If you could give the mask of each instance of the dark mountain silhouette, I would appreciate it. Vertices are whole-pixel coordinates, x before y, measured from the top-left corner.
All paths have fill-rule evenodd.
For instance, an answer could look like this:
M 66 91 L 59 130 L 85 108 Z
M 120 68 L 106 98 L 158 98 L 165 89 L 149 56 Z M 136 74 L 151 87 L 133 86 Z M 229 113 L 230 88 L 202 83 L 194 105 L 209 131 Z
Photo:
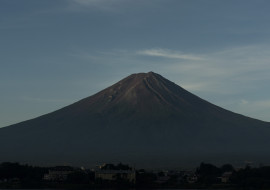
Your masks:
M 33 164 L 67 164 L 92 166 L 102 162 L 122 162 L 135 164 L 139 167 L 170 167 L 193 166 L 202 161 L 207 161 L 215 163 L 242 163 L 247 160 L 265 163 L 269 163 L 270 154 L 269 150 L 270 140 L 270 123 L 264 122 L 231 112 L 214 105 L 190 93 L 172 82 L 153 72 L 131 75 L 108 88 L 96 94 L 56 111 L 37 118 L 6 127 L 0 129 L 0 161 L 12 161 L 25 162 Z

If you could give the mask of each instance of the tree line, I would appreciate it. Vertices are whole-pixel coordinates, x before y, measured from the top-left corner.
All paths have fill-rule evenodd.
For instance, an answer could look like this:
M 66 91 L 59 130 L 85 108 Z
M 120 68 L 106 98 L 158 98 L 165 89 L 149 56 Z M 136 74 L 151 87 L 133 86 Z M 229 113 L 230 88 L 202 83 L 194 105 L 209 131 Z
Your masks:
M 226 164 L 222 166 L 218 167 L 212 164 L 206 163 L 201 163 L 194 171 L 190 173 L 183 171 L 166 172 L 162 171 L 157 172 L 141 169 L 136 171 L 136 184 L 129 184 L 119 178 L 118 181 L 111 182 L 99 180 L 96 180 L 94 171 L 90 170 L 83 170 L 71 167 L 73 170 L 67 177 L 65 181 L 49 182 L 44 181 L 44 175 L 57 167 L 44 167 L 25 165 L 17 163 L 4 162 L 0 164 L 0 188 L 57 188 L 80 187 L 98 188 L 99 187 L 109 187 L 112 185 L 116 187 L 121 186 L 119 185 L 130 186 L 140 188 L 157 188 L 161 187 L 178 188 L 220 188 L 229 187 L 245 189 L 270 189 L 270 166 L 252 167 L 247 165 L 246 167 L 240 169 L 236 169 L 230 164 Z M 131 169 L 128 165 L 118 164 L 117 166 L 109 165 L 111 169 L 119 170 L 120 169 Z M 226 181 L 222 181 L 222 177 L 224 174 L 228 174 Z M 190 178 L 195 176 L 194 181 L 189 181 Z

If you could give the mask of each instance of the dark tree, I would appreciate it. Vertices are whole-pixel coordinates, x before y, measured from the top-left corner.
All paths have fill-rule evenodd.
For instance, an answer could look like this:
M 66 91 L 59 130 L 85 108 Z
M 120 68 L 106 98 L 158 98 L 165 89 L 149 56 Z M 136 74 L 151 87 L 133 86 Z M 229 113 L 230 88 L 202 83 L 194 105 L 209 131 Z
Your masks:
M 198 167 L 196 172 L 199 177 L 198 182 L 204 184 L 208 185 L 216 183 L 219 183 L 220 180 L 217 178 L 221 176 L 222 172 L 223 171 L 219 168 L 211 164 L 209 164 L 201 163 L 199 169 Z

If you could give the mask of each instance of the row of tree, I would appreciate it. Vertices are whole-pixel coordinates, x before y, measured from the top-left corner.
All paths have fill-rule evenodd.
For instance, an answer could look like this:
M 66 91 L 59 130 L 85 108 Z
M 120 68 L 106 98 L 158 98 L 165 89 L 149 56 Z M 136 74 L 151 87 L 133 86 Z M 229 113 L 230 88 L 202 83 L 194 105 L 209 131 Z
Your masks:
M 207 188 L 220 186 L 233 187 L 245 189 L 270 189 L 270 166 L 254 168 L 247 166 L 241 169 L 235 169 L 232 165 L 228 164 L 218 167 L 211 164 L 201 163 L 194 173 L 198 179 L 191 184 L 188 181 L 188 176 L 177 173 L 172 174 L 168 176 L 166 181 L 163 184 L 157 183 L 158 179 L 166 175 L 162 172 L 156 173 L 139 169 L 136 174 L 136 187 L 163 187 L 182 188 L 180 187 L 189 188 Z M 11 183 L 14 187 L 14 184 L 19 183 L 19 188 L 24 188 L 57 187 L 56 183 L 52 186 L 48 186 L 48 183 L 44 182 L 43 177 L 50 170 L 54 168 L 48 167 L 37 167 L 26 165 L 22 165 L 18 163 L 9 163 L 8 162 L 0 164 L 0 188 L 9 188 Z M 102 184 L 110 185 L 109 183 L 100 181 L 95 181 L 95 175 L 93 171 L 89 170 L 80 170 L 74 169 L 74 172 L 69 173 L 67 180 L 63 183 L 69 185 L 80 184 L 80 185 L 84 184 L 89 187 L 102 187 Z M 221 176 L 226 172 L 231 174 L 226 184 L 222 183 Z M 131 169 L 126 165 L 118 164 L 116 169 Z M 121 179 L 117 184 L 126 184 L 121 182 Z
M 196 172 L 198 176 L 198 180 L 197 183 L 205 186 L 208 187 L 218 183 L 220 183 L 220 176 L 226 172 L 231 172 L 231 174 L 228 181 L 228 184 L 237 188 L 246 189 L 269 189 L 270 187 L 270 166 L 263 166 L 256 168 L 252 168 L 248 165 L 244 168 L 238 169 L 234 169 L 232 165 L 228 164 L 224 165 L 221 167 L 217 167 L 211 164 L 209 164 L 201 163 L 200 167 L 198 167 Z

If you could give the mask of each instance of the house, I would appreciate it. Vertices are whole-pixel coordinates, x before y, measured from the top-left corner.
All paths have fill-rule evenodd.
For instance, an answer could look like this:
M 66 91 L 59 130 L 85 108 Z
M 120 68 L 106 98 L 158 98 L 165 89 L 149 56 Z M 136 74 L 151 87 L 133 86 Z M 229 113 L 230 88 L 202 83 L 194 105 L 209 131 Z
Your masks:
M 105 164 L 101 166 L 95 172 L 95 179 L 98 180 L 114 181 L 119 180 L 123 180 L 127 181 L 131 183 L 135 183 L 136 181 L 136 171 L 128 166 L 128 165 L 119 164 L 115 166 L 116 165 L 110 164 Z
M 198 181 L 198 176 L 196 174 L 192 174 L 188 176 L 187 177 L 187 182 L 190 183 L 190 184 L 195 183 Z
M 228 183 L 230 178 L 232 174 L 232 172 L 224 172 L 221 177 L 221 182 L 224 183 Z
M 162 184 L 168 182 L 168 181 L 170 178 L 170 176 L 158 176 L 156 181 L 155 182 L 155 183 Z
M 66 166 L 57 166 L 53 168 L 48 171 L 50 172 L 44 175 L 43 180 L 48 181 L 66 181 L 68 177 L 69 174 L 75 171 L 74 170 L 72 167 Z

